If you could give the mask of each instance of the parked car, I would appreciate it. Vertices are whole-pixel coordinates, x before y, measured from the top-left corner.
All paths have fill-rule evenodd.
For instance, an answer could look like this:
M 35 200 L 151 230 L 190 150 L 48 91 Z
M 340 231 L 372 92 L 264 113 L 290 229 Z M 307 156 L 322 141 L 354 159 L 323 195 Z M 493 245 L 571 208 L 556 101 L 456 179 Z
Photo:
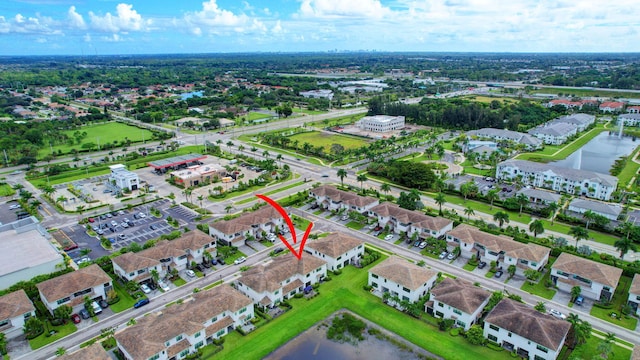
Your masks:
M 202 263 L 202 267 L 203 266 L 206 268 L 211 268 L 211 266 L 212 266 L 210 262 L 206 262 L 206 261 Z
M 106 218 L 112 218 L 113 217 L 111 213 L 107 213 L 105 214 Z
M 152 224 L 152 225 L 149 226 L 150 231 L 151 230 L 155 230 L 157 229 L 157 225 Z
M 277 247 L 277 248 L 273 250 L 274 255 L 275 254 L 278 254 L 284 251 L 285 249 L 282 247 Z
M 201 264 L 197 264 L 196 267 L 197 270 L 201 272 L 204 272 L 204 268 Z
M 565 315 L 559 311 L 554 309 L 550 309 L 549 312 L 549 314 L 559 319 L 566 319 L 566 315 Z
M 347 221 L 349 218 L 349 216 L 347 215 L 343 215 L 341 218 L 342 221 Z
M 126 213 L 122 210 L 119 210 L 118 213 L 119 215 L 123 215 Z
M 580 306 L 582 305 L 584 300 L 583 296 L 577 296 L 576 300 L 575 300 L 574 304 Z
M 225 258 L 220 257 L 218 259 L 217 257 L 217 262 L 222 265 L 225 265 L 226 263 L 224 259 Z
M 168 284 L 162 281 L 161 280 L 158 284 L 163 291 L 165 292 L 170 290 L 170 288 Z
M 121 239 L 121 240 L 126 238 L 126 235 L 122 233 L 120 233 L 119 235 L 118 233 L 118 238 Z
M 235 262 L 233 263 L 237 265 L 242 263 L 246 261 L 246 257 L 242 256 L 238 258 L 234 261 Z
M 94 223 L 95 221 L 95 219 L 90 217 L 89 219 L 88 217 L 88 222 L 90 223 Z
M 143 213 L 141 212 L 137 215 L 141 218 L 145 218 L 147 216 Z
M 213 258 L 212 260 L 211 258 L 211 264 L 214 266 L 218 264 L 218 263 L 217 259 Z
M 81 322 L 81 317 L 77 314 L 73 314 L 72 313 L 71 318 L 74 324 L 77 324 Z
M 114 220 L 112 220 L 110 224 L 113 226 L 111 227 L 117 227 L 118 225 L 118 223 Z
M 422 249 L 426 248 L 427 244 L 427 242 L 423 242 L 425 241 L 421 242 L 419 245 L 419 248 Z
M 482 268 L 486 267 L 487 263 L 483 261 L 482 261 L 478 264 L 477 268 L 480 269 L 484 269 Z
M 314 203 L 310 206 L 310 210 L 311 209 L 313 210 L 318 208 L 320 206 L 316 203 Z
M 443 252 L 439 254 L 439 259 L 445 259 L 447 257 L 448 253 L 449 252 L 444 251 Z
M 498 272 L 497 270 L 494 276 L 495 278 L 499 278 L 503 275 L 503 271 L 502 270 L 498 270 Z
M 149 299 L 144 298 L 146 299 L 141 299 L 139 300 L 134 304 L 134 308 L 139 308 L 150 303 Z
M 387 234 L 384 239 L 384 240 L 388 241 L 393 239 L 394 235 L 392 234 Z
M 372 230 L 377 231 L 381 231 L 382 229 L 382 227 L 381 226 L 377 226 Z
M 187 276 L 192 277 L 192 278 L 196 276 L 195 272 L 192 270 L 186 270 L 186 272 L 185 272 Z
M 372 233 L 372 235 L 377 237 L 378 236 L 380 235 L 381 231 L 379 230 L 375 231 Z
M 452 252 L 448 254 L 447 259 L 450 260 L 454 260 L 456 257 L 456 255 Z
M 90 304 L 91 307 L 96 315 L 102 313 L 102 309 L 96 301 L 92 301 Z
M 100 307 L 104 309 L 108 307 L 109 305 L 107 301 L 103 299 L 101 300 L 99 300 L 98 303 L 100 306 Z
M 128 228 L 129 227 L 128 224 L 129 223 L 123 222 L 119 224 L 121 225 L 120 226 L 124 228 Z
M 85 320 L 90 318 L 90 314 L 89 313 L 86 309 L 82 309 L 79 313 L 83 320 L 84 318 Z
M 141 290 L 146 294 L 150 293 L 151 291 L 151 289 L 145 284 L 141 284 L 140 287 Z

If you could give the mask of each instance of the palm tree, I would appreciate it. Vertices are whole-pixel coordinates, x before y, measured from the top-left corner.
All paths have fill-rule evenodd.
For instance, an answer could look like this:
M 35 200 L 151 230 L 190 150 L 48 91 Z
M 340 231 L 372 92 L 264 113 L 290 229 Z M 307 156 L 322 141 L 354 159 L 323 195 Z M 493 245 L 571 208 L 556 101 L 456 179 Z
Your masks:
M 499 211 L 495 213 L 493 219 L 499 223 L 501 229 L 505 222 L 508 223 L 509 223 L 509 214 L 503 211 Z
M 529 203 L 529 199 L 525 194 L 521 193 L 516 196 L 516 200 L 520 208 L 519 214 L 521 215 L 523 208 L 523 207 Z
M 45 195 L 46 196 L 51 199 L 53 193 L 54 195 L 55 191 L 55 188 L 49 185 L 44 185 L 42 188 L 42 190 Z
M 569 235 L 572 235 L 576 240 L 576 248 L 578 247 L 578 243 L 580 240 L 584 240 L 589 238 L 589 234 L 587 229 L 580 226 L 573 226 L 569 231 Z
M 199 195 L 198 195 L 197 199 L 199 200 L 200 204 L 200 208 L 202 208 L 202 202 L 204 198 L 205 197 L 201 194 Z
M 556 202 L 552 202 L 548 204 L 547 207 L 550 211 L 551 215 L 551 225 L 555 224 L 554 223 L 556 211 L 560 208 L 559 204 L 556 203 Z
M 446 202 L 446 198 L 445 195 L 441 192 L 439 192 L 435 197 L 434 199 L 437 205 L 438 203 L 439 207 L 439 215 L 441 215 L 443 214 L 442 209 L 443 204 L 447 203 Z
M 464 210 L 464 214 L 467 215 L 468 219 L 468 221 L 470 221 L 470 217 L 471 215 L 475 215 L 474 209 L 469 205 Z
M 346 176 L 347 178 L 347 174 L 348 174 L 346 170 L 341 168 L 337 170 L 337 176 L 340 178 L 341 182 L 341 186 L 344 187 L 344 185 L 343 181 Z
M 383 183 L 382 185 L 381 183 L 380 189 L 381 191 L 386 193 L 388 194 L 391 190 L 391 188 L 389 184 L 387 183 Z
M 633 231 L 636 226 L 635 227 L 634 223 L 627 221 L 625 221 L 618 226 L 617 230 L 622 233 L 625 234 L 625 237 L 628 238 L 630 237 L 630 233 Z
M 189 195 L 190 197 L 192 193 L 192 189 L 191 188 L 187 188 L 182 191 L 182 192 L 185 196 L 186 201 L 189 202 Z
M 485 194 L 486 199 L 490 201 L 490 209 L 492 209 L 494 201 L 498 199 L 499 198 L 497 189 L 492 189 L 488 191 L 486 195 Z
M 586 220 L 586 224 L 585 228 L 588 229 L 590 222 L 594 220 L 597 216 L 597 214 L 590 210 L 588 210 L 584 212 L 583 215 L 584 220 Z
M 366 175 L 364 174 L 361 174 L 357 175 L 357 181 L 360 182 L 361 186 L 361 190 L 364 194 L 363 182 L 367 181 L 368 179 Z
M 616 249 L 620 251 L 620 258 L 623 259 L 625 254 L 631 251 L 637 251 L 637 248 L 633 241 L 627 237 L 623 237 L 616 241 L 615 240 L 614 246 Z
M 534 233 L 534 237 L 537 237 L 537 235 L 543 233 L 544 231 L 544 226 L 541 220 L 537 219 L 533 221 L 532 222 L 529 226 L 529 231 Z
M 592 330 L 592 328 L 591 324 L 583 320 L 581 320 L 575 327 L 575 337 L 578 345 L 585 344 L 586 340 L 590 338 Z
M 63 203 L 67 201 L 69 199 L 66 197 L 61 195 L 61 196 L 57 197 L 55 202 L 58 203 L 63 202 Z

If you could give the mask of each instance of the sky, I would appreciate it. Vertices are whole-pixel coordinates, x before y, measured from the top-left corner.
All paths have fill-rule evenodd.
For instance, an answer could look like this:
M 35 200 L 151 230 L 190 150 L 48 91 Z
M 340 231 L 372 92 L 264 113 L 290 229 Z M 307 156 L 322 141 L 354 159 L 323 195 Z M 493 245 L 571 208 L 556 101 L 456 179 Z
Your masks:
M 86 55 L 269 52 L 361 51 L 492 52 L 640 52 L 640 18 L 637 13 L 637 0 L 604 1 L 600 0 L 278 0 L 129 0 L 0 0 L 0 55 Z

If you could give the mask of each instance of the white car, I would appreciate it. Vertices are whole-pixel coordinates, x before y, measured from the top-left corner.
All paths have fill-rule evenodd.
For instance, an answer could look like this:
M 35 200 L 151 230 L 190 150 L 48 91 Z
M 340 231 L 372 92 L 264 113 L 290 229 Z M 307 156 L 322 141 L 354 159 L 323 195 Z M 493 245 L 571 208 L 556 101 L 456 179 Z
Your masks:
M 149 294 L 151 291 L 151 290 L 146 284 L 142 284 L 141 283 L 140 288 L 145 294 Z
M 137 215 L 141 218 L 145 218 L 147 216 L 143 213 L 141 212 Z
M 440 259 L 445 259 L 447 257 L 448 253 L 445 251 L 444 251 L 440 253 L 439 258 Z
M 187 276 L 192 277 L 192 278 L 196 276 L 195 272 L 192 270 L 186 270 L 186 272 L 185 272 Z
M 234 261 L 235 262 L 233 263 L 237 265 L 242 263 L 246 261 L 246 257 L 242 256 L 238 258 Z
M 454 260 L 456 256 L 454 256 L 456 255 L 452 252 L 448 254 L 447 259 L 450 260 Z
M 392 239 L 393 239 L 394 234 L 393 236 L 393 234 L 389 234 L 385 236 L 384 240 L 388 241 Z
M 549 312 L 549 314 L 559 319 L 566 319 L 566 315 L 565 315 L 559 311 L 554 309 L 550 309 Z
M 18 204 L 12 204 L 14 205 L 10 205 L 9 209 L 12 210 L 18 209 L 22 207 Z
M 159 282 L 158 283 L 159 287 L 164 291 L 166 292 L 170 290 L 170 288 L 168 284 L 162 281 L 161 281 Z

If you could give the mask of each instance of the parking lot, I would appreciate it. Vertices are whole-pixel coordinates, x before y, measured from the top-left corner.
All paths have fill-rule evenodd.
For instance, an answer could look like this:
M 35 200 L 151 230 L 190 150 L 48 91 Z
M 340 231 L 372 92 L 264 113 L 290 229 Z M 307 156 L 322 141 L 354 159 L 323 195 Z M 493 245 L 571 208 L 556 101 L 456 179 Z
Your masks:
M 479 191 L 482 195 L 486 195 L 490 190 L 494 189 L 498 190 L 498 196 L 503 200 L 515 196 L 517 191 L 514 185 L 497 182 L 494 178 L 466 174 L 446 180 L 445 183 L 453 185 L 455 189 L 459 191 L 461 185 L 471 181 L 477 185 Z
M 10 201 L 3 203 L 0 207 L 0 223 L 5 224 L 13 222 L 18 219 L 18 214 L 25 211 L 20 207 L 17 201 Z

